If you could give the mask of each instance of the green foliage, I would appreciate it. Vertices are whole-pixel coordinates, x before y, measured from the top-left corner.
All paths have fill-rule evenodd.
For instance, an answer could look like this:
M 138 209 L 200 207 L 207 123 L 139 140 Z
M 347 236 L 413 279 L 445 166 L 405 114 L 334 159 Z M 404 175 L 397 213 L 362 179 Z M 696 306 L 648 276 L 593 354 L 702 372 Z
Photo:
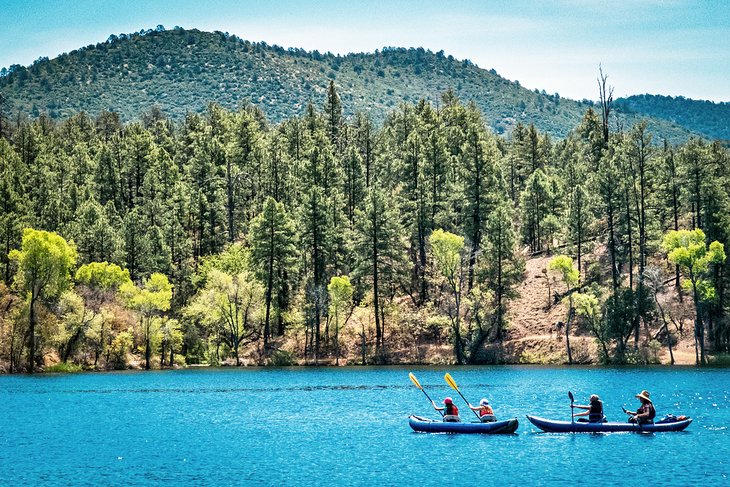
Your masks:
M 110 359 L 109 363 L 110 367 L 119 370 L 124 369 L 128 366 L 127 358 L 127 354 L 130 353 L 134 342 L 134 334 L 132 330 L 126 330 L 117 334 L 110 346 Z
M 706 237 L 701 229 L 690 230 L 671 231 L 666 234 L 662 242 L 662 248 L 668 253 L 667 257 L 669 261 L 678 265 L 687 275 L 690 280 L 689 287 L 697 287 L 701 298 L 706 301 L 714 300 L 715 292 L 710 283 L 703 280 L 703 275 L 708 272 L 710 265 L 722 264 L 726 258 L 723 244 L 716 241 L 707 246 L 705 241 Z
M 549 270 L 556 271 L 560 276 L 564 284 L 570 289 L 579 282 L 580 275 L 577 269 L 573 268 L 573 259 L 565 255 L 560 255 L 555 257 L 549 262 L 548 267 Z
M 49 366 L 44 369 L 44 372 L 49 373 L 75 373 L 83 371 L 83 367 L 77 364 L 64 362 L 63 362 Z
M 270 359 L 270 365 L 279 367 L 290 366 L 294 365 L 296 362 L 296 357 L 291 351 L 285 350 L 280 349 L 275 351 L 272 355 Z
M 447 279 L 450 283 L 456 281 L 461 265 L 462 254 L 464 250 L 464 239 L 465 238 L 437 228 L 431 235 L 429 239 L 432 254 L 436 264 L 437 268 L 443 277 Z
M 724 102 L 717 103 L 708 101 L 688 99 L 682 96 L 677 97 L 645 94 L 616 99 L 617 108 L 627 113 L 638 113 L 655 118 L 667 120 L 685 127 L 689 130 L 713 139 L 730 140 L 730 131 L 726 122 L 730 116 L 730 103 Z
M 123 283 L 120 288 L 120 294 L 130 308 L 138 312 L 140 316 L 139 331 L 144 343 L 145 369 L 151 369 L 151 362 L 152 350 L 157 348 L 154 343 L 158 338 L 161 322 L 156 315 L 169 310 L 172 297 L 172 286 L 165 274 L 153 273 L 149 278 L 145 279 L 141 288 L 136 286 L 130 281 Z
M 95 115 L 111 108 L 128 120 L 139 118 L 142 112 L 154 106 L 174 119 L 181 120 L 189 113 L 202 113 L 212 100 L 229 109 L 235 109 L 241 100 L 260 101 L 269 119 L 278 122 L 302 113 L 302 102 L 316 93 L 328 94 L 330 79 L 323 74 L 335 74 L 344 116 L 368 109 L 379 122 L 403 100 L 415 101 L 422 98 L 437 102 L 445 86 L 453 88 L 460 99 L 476 103 L 497 134 L 509 133 L 516 123 L 533 123 L 542 131 L 558 137 L 565 136 L 579 121 L 589 104 L 526 89 L 472 63 L 419 48 L 388 48 L 369 54 L 332 55 L 249 42 L 218 32 L 177 29 L 160 32 L 151 30 L 111 38 L 105 42 L 79 49 L 51 60 L 43 60 L 28 68 L 21 67 L 0 79 L 0 89 L 8 99 L 8 113 L 47 113 L 55 119 L 83 111 Z M 700 128 L 689 122 L 689 131 L 657 117 L 650 128 L 661 138 L 686 139 L 689 132 Z M 630 125 L 645 115 L 632 108 L 623 116 Z M 337 110 L 338 104 L 329 99 L 328 104 Z
M 107 262 L 92 262 L 82 266 L 76 271 L 75 278 L 76 282 L 94 288 L 105 290 L 117 289 L 126 284 L 128 287 L 131 282 L 129 271 L 120 267 L 115 264 L 110 264 Z
M 353 287 L 348 276 L 333 276 L 330 280 L 330 282 L 327 287 L 329 295 L 331 309 L 334 314 L 341 313 L 345 308 L 351 304 L 353 293 Z
M 256 340 L 261 333 L 263 300 L 264 289 L 249 271 L 244 271 L 236 275 L 231 275 L 214 268 L 209 274 L 205 285 L 192 300 L 184 312 L 187 317 L 198 321 L 209 330 L 210 336 L 215 338 L 216 351 L 212 358 L 216 363 L 221 363 L 219 345 L 225 343 L 235 355 L 236 365 L 241 365 L 239 350 L 241 345 Z
M 76 260 L 76 250 L 64 240 L 66 239 L 55 233 L 27 228 L 23 231 L 23 236 L 20 250 L 12 250 L 9 255 L 10 259 L 15 262 L 18 268 L 15 280 L 16 285 L 20 289 L 32 295 L 32 299 L 52 298 L 58 296 L 71 285 L 70 272 Z
M 144 315 L 150 315 L 157 312 L 163 312 L 170 309 L 170 302 L 172 298 L 172 287 L 166 275 L 155 273 L 145 280 L 141 288 L 136 286 L 130 281 L 124 281 L 120 288 L 120 292 L 130 307 Z
M 709 362 L 712 366 L 721 367 L 726 367 L 730 366 L 730 354 L 726 353 L 720 353 L 714 355 L 710 358 Z
M 349 84 L 348 62 L 369 63 L 369 56 L 334 58 L 243 43 L 215 35 L 208 45 L 245 46 L 245 51 L 220 56 L 269 57 L 268 67 L 292 56 L 305 67 L 331 62 L 336 83 L 318 79 L 308 89 L 328 86 L 322 110 L 308 103 L 302 115 L 271 126 L 261 110 L 276 110 L 279 97 L 287 97 L 285 79 L 257 107 L 238 100 L 235 113 L 216 103 L 206 103 L 200 113 L 188 112 L 182 120 L 156 106 L 134 113 L 140 121 L 122 124 L 120 115 L 104 111 L 94 118 L 80 113 L 59 122 L 43 115 L 8 125 L 0 140 L 0 247 L 3 282 L 16 275 L 16 292 L 1 300 L 0 364 L 15 371 L 28 357 L 29 369 L 53 348 L 63 360 L 93 368 L 123 367 L 158 355 L 160 367 L 189 363 L 222 363 L 231 358 L 268 363 L 278 349 L 290 350 L 305 361 L 356 355 L 364 363 L 405 359 L 413 348 L 420 361 L 426 345 L 453 344 L 455 360 L 466 364 L 506 358 L 498 343 L 522 332 L 508 328 L 511 301 L 527 280 L 523 258 L 527 251 L 562 249 L 544 272 L 550 287 L 557 278 L 564 282 L 569 311 L 565 326 L 567 343 L 572 334 L 593 333 L 607 361 L 649 360 L 647 345 L 657 332 L 651 280 L 665 283 L 667 276 L 647 276 L 647 260 L 654 261 L 664 232 L 686 225 L 706 233 L 685 249 L 667 249 L 698 302 L 696 331 L 707 325 L 709 341 L 716 352 L 730 347 L 726 313 L 730 274 L 721 244 L 730 238 L 729 151 L 720 144 L 694 139 L 679 147 L 654 148 L 649 125 L 639 124 L 604 137 L 603 120 L 590 109 L 566 139 L 556 140 L 529 119 L 537 114 L 528 101 L 503 129 L 514 128 L 509 138 L 494 135 L 476 103 L 461 103 L 478 83 L 442 93 L 437 107 L 425 100 L 401 103 L 380 121 L 377 102 L 370 113 L 352 114 L 357 83 Z M 30 225 L 77 244 L 79 269 L 70 258 L 30 307 L 20 298 L 28 296 L 21 228 Z M 390 50 L 376 55 L 384 80 L 408 81 L 413 62 L 425 73 L 448 67 L 452 61 L 440 55 L 432 66 L 428 52 Z M 352 295 L 343 299 L 337 291 L 338 276 L 349 276 Z M 133 40 L 148 45 L 169 40 L 160 33 Z M 176 42 L 202 42 L 208 35 L 188 32 L 189 38 L 169 37 Z M 162 60 L 147 68 L 150 80 L 171 61 Z M 347 319 L 358 321 L 353 330 L 339 334 Z M 480 76 L 474 65 L 460 65 L 459 69 Z M 578 343 L 579 361 L 590 359 Z M 129 63 L 129 74 L 137 70 L 137 59 Z M 117 51 L 115 40 L 103 49 Z M 404 93 L 396 86 L 390 98 Z
M 251 253 L 250 260 L 256 276 L 265 286 L 266 311 L 264 337 L 266 341 L 270 336 L 270 310 L 273 304 L 278 315 L 285 310 L 287 304 L 287 297 L 285 276 L 292 271 L 295 263 L 296 251 L 294 243 L 295 233 L 291 220 L 286 212 L 282 203 L 278 203 L 274 198 L 268 197 L 264 203 L 263 211 L 251 221 L 250 237 L 251 243 Z M 283 326 L 279 326 L 279 334 L 284 332 Z

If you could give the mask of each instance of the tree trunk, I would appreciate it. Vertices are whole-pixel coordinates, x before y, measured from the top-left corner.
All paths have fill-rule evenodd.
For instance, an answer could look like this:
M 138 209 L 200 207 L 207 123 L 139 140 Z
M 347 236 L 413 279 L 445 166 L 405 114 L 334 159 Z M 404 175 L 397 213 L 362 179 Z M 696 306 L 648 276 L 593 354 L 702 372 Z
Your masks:
M 336 361 L 336 365 L 339 365 L 339 322 L 338 320 L 339 318 L 337 309 L 335 309 L 335 345 Z
M 234 213 L 235 203 L 233 181 L 231 162 L 229 156 L 226 159 L 226 179 L 227 201 L 228 238 L 230 243 L 235 240 L 235 228 Z
M 34 288 L 31 295 L 31 299 L 29 313 L 29 357 L 28 372 L 32 374 L 35 370 L 36 352 L 35 330 L 37 317 L 35 308 L 37 296 Z
M 380 312 L 379 276 L 378 261 L 378 249 L 377 226 L 377 216 L 375 212 L 375 208 L 373 208 L 372 221 L 373 228 L 372 251 L 373 286 L 373 301 L 376 330 L 376 355 L 380 352 L 382 345 L 382 341 L 383 337 L 382 332 L 382 326 Z
M 274 256 L 274 229 L 273 224 L 270 226 L 269 257 L 267 265 L 268 278 L 267 276 L 266 301 L 265 321 L 264 330 L 264 349 L 266 349 L 268 345 L 268 341 L 271 335 L 270 322 L 270 311 L 272 299 Z
M 568 364 L 571 365 L 573 364 L 572 354 L 569 337 L 570 333 L 570 328 L 574 314 L 574 309 L 573 307 L 572 296 L 569 300 L 569 309 L 568 316 L 566 321 L 565 328 L 566 347 L 568 358 Z
M 145 370 L 150 370 L 151 368 L 150 359 L 151 361 L 151 349 L 150 330 L 151 326 L 149 317 L 146 319 L 145 350 Z
M 366 334 L 364 322 L 361 322 L 362 329 L 361 340 L 361 344 L 362 364 L 363 366 L 366 365 Z
M 693 289 L 693 295 L 696 315 L 695 320 L 695 328 L 694 333 L 695 339 L 696 361 L 697 365 L 705 365 L 706 361 L 705 355 L 704 338 L 704 325 L 701 314 L 702 313 L 697 288 L 697 284 L 694 278 L 691 278 Z M 699 346 L 699 356 L 697 356 L 697 350 Z

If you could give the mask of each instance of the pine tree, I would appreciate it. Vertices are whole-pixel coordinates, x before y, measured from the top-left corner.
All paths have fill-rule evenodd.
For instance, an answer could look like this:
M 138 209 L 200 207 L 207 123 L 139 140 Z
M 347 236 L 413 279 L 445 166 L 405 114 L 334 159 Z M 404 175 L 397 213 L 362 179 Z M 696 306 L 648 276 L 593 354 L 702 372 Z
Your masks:
M 333 147 L 339 151 L 341 144 L 341 133 L 343 126 L 342 104 L 333 80 L 330 80 L 328 88 L 327 100 L 324 109 L 325 121 L 326 119 L 327 134 Z
M 251 254 L 251 262 L 257 277 L 264 285 L 265 293 L 265 313 L 263 339 L 265 348 L 272 334 L 270 323 L 272 305 L 275 297 L 280 303 L 285 283 L 281 280 L 293 266 L 296 253 L 294 245 L 294 229 L 282 203 L 277 202 L 269 196 L 265 202 L 262 212 L 252 221 L 250 234 Z M 275 309 L 279 324 L 278 332 L 283 331 L 281 325 L 282 321 L 281 314 L 284 309 Z
M 486 222 L 485 233 L 486 240 L 483 254 L 484 270 L 481 276 L 482 286 L 492 291 L 494 296 L 494 307 L 496 311 L 495 326 L 495 339 L 502 341 L 506 322 L 505 317 L 507 300 L 514 296 L 514 286 L 521 280 L 524 266 L 522 261 L 515 253 L 515 234 L 513 226 L 514 213 L 508 201 L 505 194 L 490 214 Z
M 0 249 L 0 261 L 4 283 L 10 283 L 10 260 L 8 256 L 9 252 L 20 244 L 21 240 L 22 228 L 26 219 L 27 197 L 24 197 L 25 191 L 25 172 L 20 160 L 6 139 L 0 137 Z
M 399 219 L 392 199 L 386 197 L 383 191 L 375 181 L 369 188 L 364 208 L 356 212 L 355 254 L 357 259 L 355 275 L 369 285 L 372 291 L 372 299 L 376 329 L 376 355 L 381 361 L 385 354 L 385 307 L 394 295 L 393 291 L 403 282 L 405 275 L 404 245 L 401 239 L 402 229 L 399 225 Z

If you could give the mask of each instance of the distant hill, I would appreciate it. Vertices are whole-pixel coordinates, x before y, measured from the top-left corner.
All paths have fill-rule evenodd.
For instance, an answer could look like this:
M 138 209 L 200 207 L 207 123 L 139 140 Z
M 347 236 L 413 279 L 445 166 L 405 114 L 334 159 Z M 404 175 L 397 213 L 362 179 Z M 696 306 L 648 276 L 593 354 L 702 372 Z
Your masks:
M 670 121 L 711 138 L 730 141 L 730 102 L 718 103 L 688 99 L 680 96 L 676 97 L 644 94 L 616 100 L 616 106 L 624 112 L 641 114 Z
M 28 67 L 13 65 L 0 78 L 0 91 L 5 95 L 10 113 L 21 111 L 36 116 L 44 112 L 57 119 L 82 110 L 93 115 L 103 110 L 116 111 L 127 121 L 157 105 L 169 117 L 179 119 L 189 112 L 200 112 L 211 100 L 231 109 L 248 100 L 260 107 L 271 121 L 276 122 L 302 113 L 309 100 L 319 105 L 323 103 L 329 79 L 336 81 L 346 114 L 366 110 L 377 122 L 402 102 L 415 102 L 422 98 L 438 102 L 442 93 L 451 89 L 463 101 L 477 103 L 496 133 L 508 133 L 517 122 L 533 123 L 542 131 L 560 138 L 576 126 L 591 103 L 562 98 L 557 94 L 529 90 L 500 76 L 493 70 L 481 69 L 469 61 L 422 49 L 385 48 L 374 53 L 341 56 L 248 42 L 226 33 L 182 29 L 166 30 L 160 28 L 129 35 L 112 36 L 105 42 L 88 46 L 53 59 L 41 58 Z M 649 128 L 657 137 L 679 142 L 687 138 L 694 129 L 664 117 L 649 121 Z M 633 112 L 625 115 L 624 126 L 630 125 L 643 115 Z

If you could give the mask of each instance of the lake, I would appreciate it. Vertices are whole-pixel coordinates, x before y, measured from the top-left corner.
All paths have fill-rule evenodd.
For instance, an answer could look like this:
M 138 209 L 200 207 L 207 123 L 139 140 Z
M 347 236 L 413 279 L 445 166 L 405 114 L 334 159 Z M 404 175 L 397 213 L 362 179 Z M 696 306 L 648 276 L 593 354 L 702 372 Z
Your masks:
M 294 485 L 431 485 L 468 487 L 490 485 L 654 485 L 727 484 L 730 473 L 730 370 L 683 368 L 542 368 L 538 367 L 402 368 L 350 368 L 190 369 L 177 371 L 100 373 L 0 377 L 0 485 Z M 525 413 L 562 420 L 571 417 L 567 390 L 574 392 L 577 403 L 586 403 L 591 392 L 600 394 L 609 420 L 625 420 L 621 405 L 636 409 L 635 393 L 648 388 L 660 416 L 669 413 L 689 415 L 695 420 L 684 433 L 542 434 L 526 420 Z M 438 400 L 451 395 L 466 419 L 470 416 L 461 399 L 443 380 L 444 372 L 450 372 L 466 397 L 474 404 L 486 395 L 500 418 L 519 417 L 518 434 L 505 436 L 422 434 L 412 432 L 407 423 L 409 413 L 437 417 L 423 395 L 407 378 L 412 370 L 431 397 Z

